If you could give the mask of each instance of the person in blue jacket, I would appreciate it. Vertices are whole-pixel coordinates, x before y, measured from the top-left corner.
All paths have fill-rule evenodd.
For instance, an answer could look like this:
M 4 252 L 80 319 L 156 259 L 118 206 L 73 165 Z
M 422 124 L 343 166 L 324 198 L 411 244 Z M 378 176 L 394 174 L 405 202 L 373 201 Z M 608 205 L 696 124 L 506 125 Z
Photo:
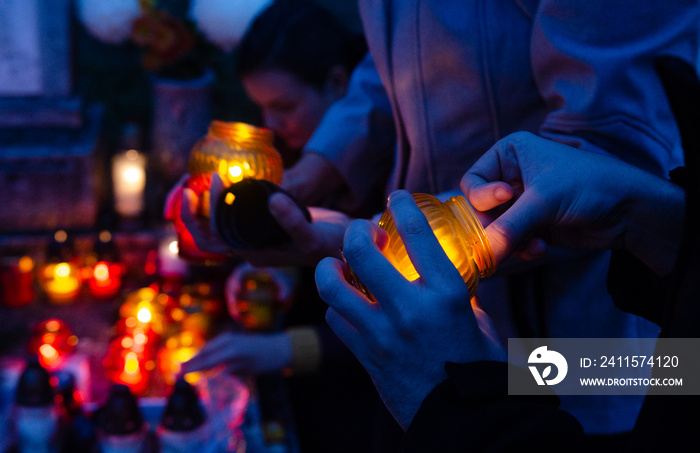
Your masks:
M 518 372 L 504 363 L 505 351 L 494 333 L 493 325 L 474 299 L 471 307 L 462 302 L 470 296 L 465 283 L 442 249 L 425 218 L 410 195 L 402 191 L 393 194 L 388 202 L 398 230 L 421 278 L 409 283 L 380 252 L 387 239 L 386 232 L 365 221 L 357 221 L 346 231 L 344 255 L 351 266 L 377 300 L 373 303 L 345 279 L 345 263 L 329 257 L 318 265 L 316 275 L 320 293 L 330 305 L 326 321 L 364 364 L 394 417 L 407 431 L 407 451 L 507 451 L 532 447 L 547 451 L 589 451 L 578 421 L 559 408 L 555 395 L 523 396 L 507 395 L 507 374 Z M 525 257 L 550 245 L 614 250 L 608 285 L 616 303 L 624 310 L 639 314 L 661 326 L 661 337 L 694 338 L 700 334 L 700 286 L 697 275 L 700 246 L 697 211 L 700 207 L 700 141 L 696 126 L 700 116 L 700 83 L 694 66 L 675 57 L 662 57 L 656 63 L 683 135 L 686 163 L 664 179 L 610 156 L 586 152 L 521 132 L 500 140 L 463 176 L 462 187 L 470 202 L 485 214 L 486 230 L 498 263 L 512 253 Z M 636 451 L 685 451 L 695 445 L 698 396 L 656 396 L 649 392 L 625 448 Z M 602 451 L 620 451 L 620 445 L 600 445 Z
M 682 162 L 679 135 L 663 93 L 652 64 L 654 57 L 666 52 L 696 63 L 698 56 L 699 4 L 686 0 L 671 7 L 657 0 L 641 4 L 628 0 L 581 2 L 570 0 L 518 0 L 501 2 L 408 0 L 402 1 L 360 0 L 359 7 L 370 54 L 352 75 L 348 94 L 330 109 L 307 144 L 298 166 L 302 169 L 308 155 L 320 154 L 342 176 L 341 187 L 348 197 L 362 201 L 389 172 L 386 194 L 397 187 L 412 192 L 445 193 L 457 189 L 461 175 L 500 139 L 515 131 L 526 131 L 594 154 L 612 154 L 651 174 L 664 175 Z M 513 260 L 501 264 L 496 277 L 480 285 L 479 294 L 501 337 L 647 337 L 656 335 L 659 328 L 643 319 L 617 310 L 604 287 L 611 253 L 603 251 L 573 251 L 551 248 L 547 258 L 527 267 Z M 313 222 L 308 224 L 292 202 L 281 194 L 269 198 L 270 209 L 295 242 L 283 249 L 241 254 L 245 259 L 260 263 L 316 262 L 323 256 L 336 256 L 349 218 L 328 212 L 312 211 Z M 562 406 L 579 418 L 588 434 L 605 435 L 631 430 L 642 398 L 622 397 L 567 397 Z M 397 145 L 389 163 L 364 146 L 375 127 L 372 118 L 385 109 L 390 106 Z M 325 191 L 320 179 L 311 177 L 298 187 L 287 186 L 294 194 Z

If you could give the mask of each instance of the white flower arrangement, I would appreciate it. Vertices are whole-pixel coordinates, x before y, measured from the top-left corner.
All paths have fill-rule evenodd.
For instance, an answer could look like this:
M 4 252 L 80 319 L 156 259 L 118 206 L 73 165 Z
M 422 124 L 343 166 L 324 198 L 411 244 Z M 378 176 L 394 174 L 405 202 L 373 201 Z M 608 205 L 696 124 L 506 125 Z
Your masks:
M 143 13 L 138 0 L 77 0 L 77 10 L 81 21 L 89 32 L 94 36 L 104 42 L 112 44 L 118 44 L 123 42 L 129 38 L 133 22 Z
M 190 11 L 190 17 L 196 24 L 199 30 L 213 43 L 223 50 L 230 51 L 238 44 L 253 21 L 261 12 L 271 4 L 273 0 L 192 0 Z

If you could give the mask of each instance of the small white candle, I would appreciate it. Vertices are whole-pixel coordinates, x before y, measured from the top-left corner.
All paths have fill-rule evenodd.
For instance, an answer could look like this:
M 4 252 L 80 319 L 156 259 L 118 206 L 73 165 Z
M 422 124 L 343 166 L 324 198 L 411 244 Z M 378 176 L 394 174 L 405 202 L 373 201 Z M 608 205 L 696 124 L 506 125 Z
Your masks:
M 112 164 L 112 171 L 113 189 L 116 211 L 121 215 L 125 217 L 136 217 L 142 212 L 144 205 L 144 193 L 146 178 L 145 170 L 146 164 L 146 157 L 135 150 L 131 149 L 123 153 L 118 154 L 113 157 Z

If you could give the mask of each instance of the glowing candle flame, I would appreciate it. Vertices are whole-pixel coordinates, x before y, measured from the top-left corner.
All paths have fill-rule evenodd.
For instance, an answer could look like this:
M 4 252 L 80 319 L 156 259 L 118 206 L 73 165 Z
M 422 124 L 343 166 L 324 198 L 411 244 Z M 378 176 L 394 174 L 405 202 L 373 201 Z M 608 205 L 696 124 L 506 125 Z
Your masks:
M 130 352 L 126 354 L 125 360 L 124 371 L 131 374 L 137 373 L 139 370 L 139 365 L 137 357 L 135 353 Z
M 68 265 L 64 263 L 61 263 L 55 266 L 54 272 L 56 277 L 60 277 L 62 278 L 67 277 L 70 273 L 70 269 Z
M 99 280 L 100 281 L 106 281 L 109 277 L 109 269 L 107 264 L 105 263 L 99 263 L 97 264 L 96 264 L 93 272 L 95 279 Z
M 140 322 L 145 323 L 150 322 L 152 318 L 152 317 L 151 313 L 149 309 L 145 307 L 144 307 L 140 309 L 139 310 L 137 314 L 137 318 Z
M 45 359 L 50 360 L 56 359 L 58 357 L 58 353 L 56 349 L 52 346 L 48 344 L 44 344 L 40 346 L 39 351 L 40 353 Z
M 132 183 L 136 183 L 140 181 L 142 173 L 137 169 L 135 168 L 129 168 L 124 171 L 124 178 L 127 182 Z

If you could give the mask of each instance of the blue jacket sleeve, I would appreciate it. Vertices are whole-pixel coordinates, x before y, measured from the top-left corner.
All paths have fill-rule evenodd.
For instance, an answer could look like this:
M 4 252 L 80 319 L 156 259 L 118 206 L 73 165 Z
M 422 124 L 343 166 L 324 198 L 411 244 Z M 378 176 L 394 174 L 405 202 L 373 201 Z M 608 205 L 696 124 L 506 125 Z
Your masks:
M 541 0 L 535 13 L 531 49 L 533 69 L 537 85 L 547 105 L 549 113 L 541 126 L 540 135 L 571 145 L 599 152 L 609 152 L 634 165 L 661 176 L 683 162 L 679 136 L 660 81 L 654 71 L 653 58 L 662 54 L 679 56 L 695 65 L 698 56 L 699 6 L 696 0 L 675 1 L 672 8 L 665 0 L 636 1 L 630 0 L 601 1 L 559 0 Z
M 349 202 L 350 210 L 365 203 L 369 197 L 380 195 L 383 199 L 387 179 L 393 165 L 395 134 L 390 103 L 370 55 L 368 53 L 352 74 L 347 94 L 330 108 L 306 146 L 304 152 L 313 152 L 321 154 L 332 162 L 342 175 L 349 191 Z

